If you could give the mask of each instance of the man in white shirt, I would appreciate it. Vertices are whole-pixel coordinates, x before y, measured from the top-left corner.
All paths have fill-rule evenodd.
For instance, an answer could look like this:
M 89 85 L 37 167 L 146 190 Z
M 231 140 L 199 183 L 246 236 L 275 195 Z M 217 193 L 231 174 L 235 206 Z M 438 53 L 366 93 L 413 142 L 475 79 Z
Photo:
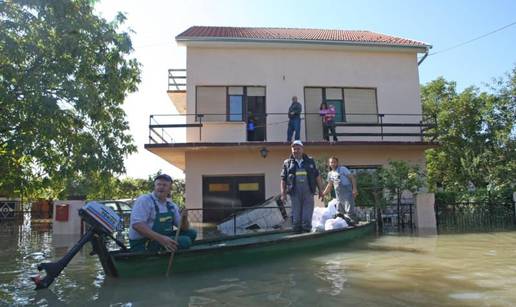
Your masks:
M 190 228 L 186 209 L 181 214 L 178 206 L 167 198 L 171 191 L 172 179 L 169 175 L 161 174 L 156 177 L 154 181 L 154 189 L 152 193 L 142 195 L 136 200 L 131 212 L 129 236 L 131 249 L 133 251 L 149 251 L 153 252 L 165 250 L 172 251 L 189 248 L 197 235 L 196 231 Z M 174 239 L 176 231 L 180 231 L 177 243 Z M 175 231 L 173 225 L 178 228 Z
M 355 199 L 358 194 L 355 176 L 344 166 L 339 166 L 338 158 L 332 157 L 327 161 L 331 169 L 327 176 L 327 185 L 323 192 L 323 195 L 330 193 L 332 188 L 334 188 L 337 200 L 339 201 L 338 211 L 342 214 L 346 215 L 351 218 L 355 218 Z

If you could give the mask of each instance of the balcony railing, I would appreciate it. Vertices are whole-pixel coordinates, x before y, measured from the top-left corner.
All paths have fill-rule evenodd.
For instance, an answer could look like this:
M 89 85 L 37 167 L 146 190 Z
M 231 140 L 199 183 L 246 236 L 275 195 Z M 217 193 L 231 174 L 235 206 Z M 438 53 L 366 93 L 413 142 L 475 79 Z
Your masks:
M 149 121 L 149 144 L 166 144 L 200 142 L 285 142 L 287 137 L 288 120 L 287 113 L 270 113 L 260 114 L 254 113 L 256 130 L 252 140 L 247 132 L 247 119 L 245 114 L 218 114 L 212 113 L 198 114 L 177 114 L 151 115 Z M 380 114 L 346 113 L 345 117 L 347 121 L 339 122 L 335 124 L 336 135 L 340 141 L 406 141 L 410 142 L 425 141 L 434 141 L 433 130 L 436 126 L 434 119 L 428 119 L 419 114 Z M 322 122 L 319 113 L 303 113 L 301 119 L 301 140 L 306 141 L 323 141 L 322 130 Z
M 168 72 L 168 91 L 186 91 L 186 81 L 187 77 L 186 73 L 186 69 L 169 69 Z

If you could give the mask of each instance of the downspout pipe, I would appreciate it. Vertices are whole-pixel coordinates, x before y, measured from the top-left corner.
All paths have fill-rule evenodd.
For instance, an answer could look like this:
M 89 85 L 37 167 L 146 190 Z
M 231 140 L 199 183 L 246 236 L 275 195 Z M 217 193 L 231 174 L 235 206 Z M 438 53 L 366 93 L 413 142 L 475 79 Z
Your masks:
M 429 53 L 427 50 L 424 55 L 418 62 L 418 66 L 424 61 L 429 54 Z
M 417 64 L 418 64 L 418 66 L 424 61 L 429 54 L 429 49 L 427 46 L 426 51 L 423 57 L 419 60 Z M 430 47 L 431 49 L 431 46 Z

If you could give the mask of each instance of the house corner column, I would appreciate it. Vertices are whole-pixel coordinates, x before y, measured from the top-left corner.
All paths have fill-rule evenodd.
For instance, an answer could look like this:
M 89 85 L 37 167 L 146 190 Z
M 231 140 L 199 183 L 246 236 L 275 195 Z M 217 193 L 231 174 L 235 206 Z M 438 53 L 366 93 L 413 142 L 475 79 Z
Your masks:
M 419 234 L 437 234 L 437 229 L 435 209 L 435 197 L 434 193 L 417 193 L 416 196 L 416 220 L 415 225 Z

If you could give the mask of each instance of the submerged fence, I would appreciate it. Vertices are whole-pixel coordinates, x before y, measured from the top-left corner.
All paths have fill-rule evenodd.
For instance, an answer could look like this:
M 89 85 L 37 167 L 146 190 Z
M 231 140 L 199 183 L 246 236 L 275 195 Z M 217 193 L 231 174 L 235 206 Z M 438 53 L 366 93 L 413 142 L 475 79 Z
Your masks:
M 401 203 L 399 209 L 399 214 L 397 205 L 390 205 L 385 207 L 381 209 L 383 229 L 388 232 L 397 231 L 406 231 L 408 230 L 413 231 L 415 228 L 415 203 Z
M 507 230 L 516 229 L 516 212 L 515 203 L 511 202 L 456 202 L 452 203 L 436 203 L 435 208 L 438 233 L 453 232 L 465 232 L 484 231 Z

